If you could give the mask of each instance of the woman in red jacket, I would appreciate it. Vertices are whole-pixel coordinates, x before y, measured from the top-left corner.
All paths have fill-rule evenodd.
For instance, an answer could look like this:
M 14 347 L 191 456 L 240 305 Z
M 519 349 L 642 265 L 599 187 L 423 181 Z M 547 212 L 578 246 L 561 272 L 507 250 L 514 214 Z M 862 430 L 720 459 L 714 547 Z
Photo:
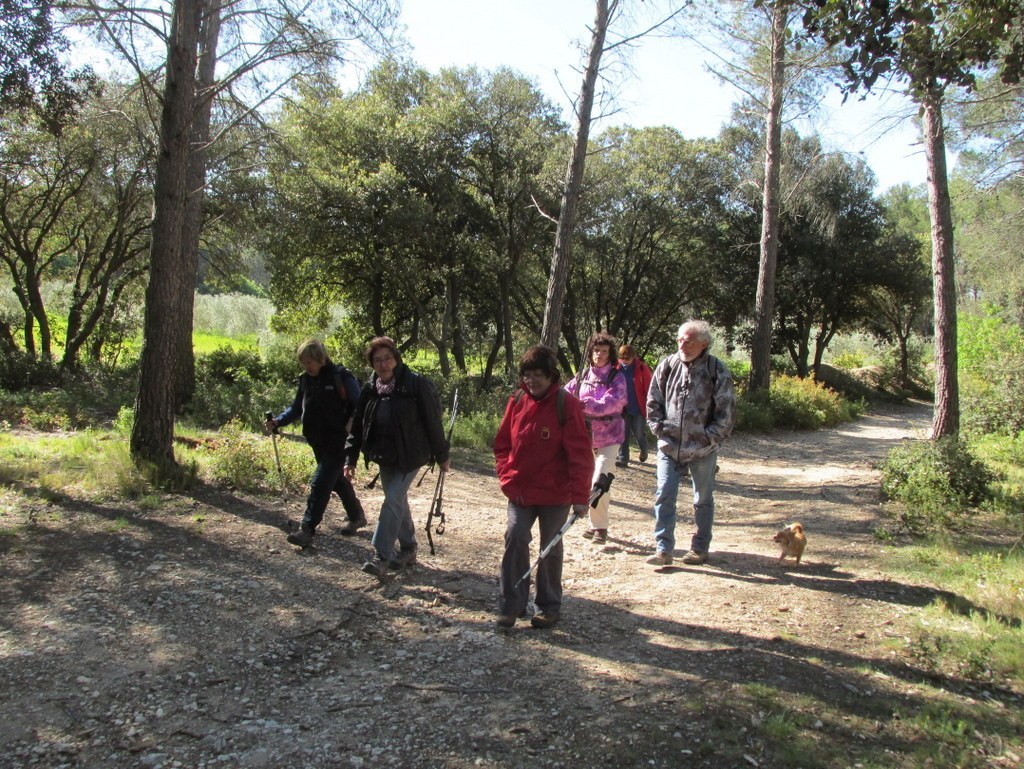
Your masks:
M 636 354 L 632 345 L 621 345 L 618 351 L 618 367 L 626 379 L 628 394 L 628 403 L 623 413 L 625 425 L 625 437 L 619 448 L 616 467 L 627 467 L 630 459 L 630 436 L 636 439 L 639 452 L 639 463 L 645 463 L 648 453 L 648 428 L 646 420 L 646 409 L 647 397 L 652 377 L 652 371 L 646 362 Z
M 530 588 L 529 580 L 518 581 L 530 569 L 530 547 L 532 525 L 538 520 L 541 548 L 550 542 L 566 522 L 571 506 L 578 515 L 586 515 L 594 465 L 590 436 L 579 400 L 561 393 L 556 355 L 550 348 L 539 345 L 529 348 L 523 355 L 519 368 L 522 390 L 510 398 L 493 445 L 497 475 L 503 492 L 508 499 L 504 554 L 501 563 L 498 625 L 510 628 L 526 614 Z M 537 628 L 552 627 L 558 620 L 561 608 L 563 547 L 560 541 L 538 565 L 536 572 L 536 612 L 530 623 Z

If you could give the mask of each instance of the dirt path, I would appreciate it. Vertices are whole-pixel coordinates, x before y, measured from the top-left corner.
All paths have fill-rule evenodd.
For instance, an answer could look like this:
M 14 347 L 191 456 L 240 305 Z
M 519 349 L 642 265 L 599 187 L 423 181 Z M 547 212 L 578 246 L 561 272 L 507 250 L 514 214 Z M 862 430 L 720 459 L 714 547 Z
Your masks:
M 643 562 L 652 552 L 653 466 L 633 465 L 614 481 L 610 545 L 598 550 L 575 527 L 566 538 L 564 620 L 552 631 L 495 629 L 493 616 L 505 505 L 491 473 L 456 468 L 446 483 L 447 530 L 432 557 L 421 538 L 421 565 L 383 585 L 358 570 L 369 549 L 369 532 L 343 539 L 336 500 L 315 548 L 299 553 L 285 543 L 281 526 L 301 513 L 301 500 L 250 499 L 207 490 L 148 511 L 70 501 L 57 507 L 30 501 L 3 510 L 0 563 L 0 767 L 386 767 L 853 766 L 891 755 L 891 766 L 914 766 L 914 736 L 900 727 L 899 713 L 926 707 L 925 673 L 908 666 L 897 644 L 909 615 L 938 595 L 931 587 L 900 584 L 885 577 L 872 535 L 879 513 L 875 462 L 904 437 L 920 437 L 928 426 L 929 409 L 917 406 L 880 412 L 837 430 L 736 437 L 722 454 L 712 561 L 706 566 L 656 569 Z M 780 569 L 772 533 L 793 519 L 806 524 L 809 542 L 802 566 Z M 414 497 L 418 526 L 423 527 L 433 483 L 429 477 Z M 368 511 L 379 507 L 379 493 L 362 492 Z M 690 521 L 684 517 L 676 539 L 687 542 Z M 955 696 L 971 702 L 970 686 Z

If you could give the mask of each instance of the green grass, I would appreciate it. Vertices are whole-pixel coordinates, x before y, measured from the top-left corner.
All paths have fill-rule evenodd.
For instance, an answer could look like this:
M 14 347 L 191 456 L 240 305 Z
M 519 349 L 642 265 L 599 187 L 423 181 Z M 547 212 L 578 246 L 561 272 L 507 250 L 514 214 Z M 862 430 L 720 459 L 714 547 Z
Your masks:
M 193 348 L 196 356 L 209 354 L 223 347 L 228 347 L 239 350 L 252 350 L 255 355 L 259 356 L 259 339 L 257 334 L 253 333 L 240 336 L 227 336 L 209 332 L 195 331 L 193 335 Z
M 1024 554 L 1018 545 L 1009 549 L 976 543 L 963 536 L 925 544 L 893 549 L 889 566 L 911 583 L 931 583 L 942 587 L 934 602 L 916 615 L 917 631 L 909 646 L 912 656 L 926 669 L 978 681 L 1024 685 Z

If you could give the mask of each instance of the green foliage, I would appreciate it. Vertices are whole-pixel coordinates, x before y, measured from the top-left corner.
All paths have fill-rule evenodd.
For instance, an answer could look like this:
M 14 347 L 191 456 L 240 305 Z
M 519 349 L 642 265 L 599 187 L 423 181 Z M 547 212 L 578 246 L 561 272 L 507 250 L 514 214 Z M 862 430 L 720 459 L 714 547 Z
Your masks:
M 209 452 L 206 463 L 207 470 L 214 481 L 236 489 L 247 491 L 265 491 L 271 486 L 268 482 L 276 471 L 273 464 L 273 457 L 268 457 L 265 444 L 269 438 L 261 441 L 257 435 L 245 429 L 241 421 L 232 419 L 220 431 L 220 437 L 214 449 Z
M 233 420 L 239 420 L 252 429 L 258 429 L 264 421 L 264 413 L 290 401 L 294 395 L 294 383 L 280 381 L 271 367 L 262 360 L 257 352 L 251 349 L 238 349 L 231 347 L 222 347 L 207 355 L 196 356 L 196 392 L 190 408 L 190 416 L 197 425 L 208 427 L 218 427 Z M 292 362 L 292 377 L 296 373 Z
M 261 297 L 232 293 L 211 295 L 198 293 L 195 298 L 193 328 L 198 335 L 207 334 L 224 337 L 234 340 L 242 340 L 268 327 L 274 311 L 271 301 Z
M 738 429 L 746 431 L 769 431 L 773 429 L 820 429 L 853 420 L 859 414 L 861 407 L 848 401 L 836 392 L 809 378 L 803 379 L 786 375 L 777 375 L 772 379 L 769 391 L 742 392 L 738 400 Z
M 993 309 L 982 315 L 966 313 L 960 315 L 958 334 L 958 355 L 963 431 L 969 434 L 994 433 L 1013 435 L 1024 429 L 1024 332 L 1021 327 L 1000 318 Z
M 849 370 L 850 369 L 861 368 L 867 365 L 865 356 L 859 352 L 850 351 L 850 352 L 843 353 L 834 357 L 831 362 L 835 367 Z
M 13 351 L 1 350 L 0 355 L 0 388 L 12 391 L 20 391 L 28 388 L 49 387 L 55 386 L 60 381 L 60 371 L 54 362 L 46 357 L 38 358 L 22 351 Z
M 1024 521 L 1024 431 L 1012 436 L 1001 434 L 990 434 L 973 439 L 972 445 L 978 457 L 984 461 L 994 472 L 996 479 L 990 487 L 993 497 L 991 501 L 991 510 L 1014 518 L 1018 521 Z
M 491 448 L 502 418 L 502 413 L 488 413 L 479 411 L 461 416 L 457 420 L 453 434 L 452 443 L 453 447 L 464 447 L 487 451 Z
M 96 370 L 83 370 L 73 375 L 65 375 L 63 384 L 56 383 L 12 391 L 0 387 L 0 421 L 46 431 L 77 429 L 100 426 L 109 422 L 120 407 L 131 402 L 134 396 L 134 376 L 130 371 L 118 370 L 107 372 Z
M 299 488 L 308 480 L 312 464 L 311 453 L 303 441 L 292 441 L 278 435 L 277 441 L 281 467 L 280 476 L 277 469 L 272 436 L 252 432 L 239 420 L 232 420 L 220 430 L 216 439 L 197 441 L 199 458 L 208 477 L 215 482 L 240 490 L 253 492 L 281 491 Z
M 966 443 L 955 437 L 946 437 L 938 440 L 905 443 L 891 450 L 882 466 L 882 491 L 889 499 L 902 503 L 899 519 L 902 526 L 912 533 L 922 533 L 929 530 L 954 528 L 961 524 L 965 517 L 991 497 L 990 485 L 995 479 L 994 473 L 976 458 Z

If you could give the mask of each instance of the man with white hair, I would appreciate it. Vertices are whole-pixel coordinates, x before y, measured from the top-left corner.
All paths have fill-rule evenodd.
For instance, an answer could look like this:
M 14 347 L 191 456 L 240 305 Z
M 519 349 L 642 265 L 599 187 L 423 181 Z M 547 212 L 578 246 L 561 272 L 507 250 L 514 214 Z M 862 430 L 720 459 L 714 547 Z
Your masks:
M 736 401 L 731 374 L 723 362 L 708 352 L 712 339 L 710 325 L 704 321 L 690 320 L 678 327 L 678 352 L 661 360 L 655 370 L 648 393 L 647 422 L 659 442 L 656 466 L 657 488 L 654 504 L 656 553 L 647 563 L 659 566 L 670 566 L 674 559 L 676 506 L 680 482 L 688 472 L 692 483 L 696 529 L 689 550 L 682 558 L 683 564 L 698 565 L 707 561 L 711 541 L 714 512 L 713 496 L 718 446 L 730 435 L 735 423 Z

